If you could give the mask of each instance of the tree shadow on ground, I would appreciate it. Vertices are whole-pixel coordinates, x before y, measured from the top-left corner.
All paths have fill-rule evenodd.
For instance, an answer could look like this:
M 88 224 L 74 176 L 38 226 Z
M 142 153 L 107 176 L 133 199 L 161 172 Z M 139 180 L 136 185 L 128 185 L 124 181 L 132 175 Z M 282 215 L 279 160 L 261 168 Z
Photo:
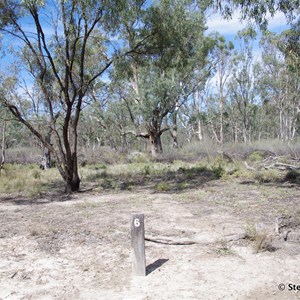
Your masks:
M 27 196 L 14 195 L 14 194 L 2 197 L 0 197 L 0 204 L 11 203 L 18 205 L 39 205 L 46 204 L 54 202 L 61 202 L 73 200 L 72 195 L 63 193 L 59 192 L 61 193 L 51 193 L 49 196 L 49 193 L 42 193 L 39 195 L 32 198 L 26 197 Z
M 73 199 L 72 195 L 64 193 L 64 181 L 55 180 L 41 185 L 40 188 L 41 191 L 35 195 L 31 197 L 24 195 L 21 193 L 16 194 L 14 193 L 5 195 L 0 197 L 0 204 L 10 203 L 18 205 L 38 205 L 47 204 L 53 202 L 61 202 L 68 201 Z
M 131 173 L 109 174 L 104 171 L 99 172 L 91 179 L 82 180 L 82 188 L 78 193 L 84 193 L 92 191 L 100 192 L 136 191 L 146 189 L 154 193 L 179 193 L 189 189 L 198 188 L 210 181 L 218 179 L 222 176 L 224 170 L 220 167 L 215 168 L 199 167 L 182 168 L 175 171 L 166 170 L 153 172 L 145 171 L 138 173 Z M 18 205 L 40 205 L 55 202 L 61 202 L 74 200 L 76 193 L 72 194 L 68 194 L 64 193 L 65 187 L 63 181 L 56 180 L 42 185 L 41 190 L 38 194 L 32 197 L 28 197 L 17 194 L 11 194 L 0 197 L 0 203 L 12 203 Z
M 197 188 L 210 181 L 218 179 L 222 176 L 224 170 L 220 167 L 216 168 L 198 167 L 192 167 L 190 168 L 180 168 L 176 171 L 156 172 L 148 174 L 148 172 L 132 174 L 123 174 L 113 175 L 105 173 L 106 172 L 100 174 L 96 184 L 94 184 L 94 187 L 98 186 L 101 189 L 105 191 L 127 191 L 131 191 L 145 189 L 155 192 L 176 193 L 182 192 L 189 189 Z
M 300 188 L 300 171 L 292 170 L 288 171 L 283 172 L 280 177 L 271 178 L 273 177 L 256 176 L 257 178 L 250 180 L 242 180 L 239 184 L 246 185 L 262 185 L 275 187 L 296 188 Z

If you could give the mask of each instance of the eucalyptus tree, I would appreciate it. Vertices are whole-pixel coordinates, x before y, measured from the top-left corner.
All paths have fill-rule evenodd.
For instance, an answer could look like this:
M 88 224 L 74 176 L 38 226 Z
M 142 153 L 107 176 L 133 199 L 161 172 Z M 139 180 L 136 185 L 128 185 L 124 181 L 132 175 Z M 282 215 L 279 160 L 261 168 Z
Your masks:
M 215 73 L 216 85 L 217 95 L 213 98 L 217 99 L 219 107 L 216 111 L 218 112 L 219 118 L 218 127 L 217 125 L 218 131 L 218 135 L 215 131 L 215 136 L 217 141 L 222 145 L 224 141 L 224 117 L 226 100 L 228 91 L 227 86 L 228 80 L 231 75 L 231 61 L 233 53 L 234 46 L 231 41 L 227 42 L 223 36 L 216 34 L 216 46 L 214 49 L 212 56 L 215 61 L 215 67 L 216 75 Z
M 92 148 L 100 151 L 96 145 L 100 146 L 101 145 L 110 146 L 111 149 L 122 153 L 127 153 L 129 149 L 129 143 L 134 137 L 129 137 L 126 132 L 130 123 L 130 116 L 127 108 L 123 100 L 119 95 L 114 95 L 113 93 L 109 95 L 110 99 L 105 106 L 101 106 L 98 100 L 91 104 L 83 114 L 83 120 L 80 126 L 82 134 L 81 136 L 81 140 L 85 139 L 87 141 L 83 143 L 87 148 Z
M 294 73 L 294 74 L 298 79 L 300 75 L 300 16 L 297 21 L 292 24 L 290 28 L 284 31 L 279 35 L 277 45 L 278 49 L 281 51 L 284 56 L 286 64 L 289 69 L 290 72 Z
M 252 66 L 253 68 L 253 58 L 251 40 L 252 42 L 252 31 L 250 32 L 247 30 L 239 33 L 238 38 L 240 42 L 240 49 L 236 51 L 232 59 L 232 64 L 231 77 L 228 82 L 229 94 L 228 94 L 230 102 L 229 109 L 234 134 L 234 139 L 236 142 L 241 133 L 243 142 L 247 142 L 251 141 L 254 125 L 253 118 L 255 114 L 255 101 L 256 95 L 254 86 L 253 73 Z
M 132 18 L 124 22 L 123 36 L 128 48 L 138 40 L 150 37 L 139 52 L 134 53 L 126 60 L 120 61 L 114 74 L 114 80 L 123 85 L 123 97 L 128 105 L 135 129 L 130 131 L 136 136 L 148 139 L 151 153 L 155 156 L 162 151 L 161 135 L 171 127 L 164 122 L 167 116 L 175 112 L 185 103 L 199 83 L 208 75 L 202 70 L 206 68 L 208 54 L 213 44 L 212 40 L 204 35 L 205 25 L 204 10 L 194 5 L 192 1 L 178 0 L 174 1 L 162 0 L 153 4 L 147 13 L 141 14 L 142 19 Z M 141 30 L 137 25 L 141 23 L 145 24 Z
M 257 91 L 264 103 L 268 103 L 269 108 L 276 112 L 276 113 L 271 116 L 274 123 L 273 129 L 277 137 L 284 140 L 293 140 L 299 128 L 300 114 L 300 103 L 299 99 L 300 89 L 300 82 L 299 69 L 296 65 L 300 63 L 295 58 L 296 52 L 290 52 L 285 50 L 290 46 L 286 42 L 286 32 L 281 34 L 277 34 L 266 32 L 262 41 L 262 63 L 255 65 Z
M 7 49 L 12 49 L 14 55 L 5 55 L 7 70 L 16 70 L 1 80 L 1 100 L 17 120 L 24 124 L 41 142 L 52 154 L 56 161 L 56 165 L 66 184 L 66 192 L 78 191 L 80 185 L 80 179 L 78 171 L 78 126 L 83 105 L 88 95 L 113 62 L 115 58 L 125 54 L 114 50 L 111 46 L 112 39 L 118 30 L 119 19 L 123 12 L 134 9 L 134 2 L 123 1 L 69 0 L 54 1 L 40 0 L 5 0 L 0 2 L 0 30 L 3 35 L 3 42 Z M 22 108 L 25 102 L 29 103 L 35 97 L 32 86 L 36 88 L 42 101 L 42 106 L 44 114 L 45 127 L 51 128 L 52 141 L 50 142 L 32 120 L 32 114 L 23 112 Z M 20 89 L 22 85 L 27 87 L 27 93 L 21 93 Z M 131 47 L 138 48 L 137 44 Z M 128 54 L 132 49 L 127 49 Z
M 213 0 L 212 5 L 218 9 L 222 13 L 224 17 L 229 18 L 231 17 L 235 10 L 239 11 L 242 19 L 246 19 L 254 23 L 264 30 L 267 28 L 269 18 L 274 16 L 276 13 L 280 12 L 284 14 L 289 24 L 293 24 L 295 21 L 299 20 L 300 12 L 300 0 L 250 0 Z
M 212 5 L 220 11 L 225 18 L 231 18 L 235 11 L 239 12 L 241 19 L 248 20 L 251 25 L 259 27 L 264 33 L 267 29 L 270 17 L 274 17 L 277 13 L 281 13 L 285 15 L 287 22 L 291 27 L 290 29 L 281 34 L 281 46 L 278 45 L 285 57 L 285 62 L 289 67 L 295 71 L 297 68 L 299 73 L 299 53 L 300 53 L 299 44 L 300 0 L 292 0 L 288 1 L 284 0 L 265 0 L 267 1 L 257 0 L 252 1 L 244 0 L 218 0 L 212 1 Z M 264 99 L 266 100 L 262 102 L 261 111 L 255 110 L 260 114 L 263 110 L 267 115 L 270 113 L 275 111 L 271 101 Z M 264 123 L 268 129 L 268 136 L 273 136 L 272 129 L 276 129 L 275 122 L 276 118 L 266 120 L 262 120 L 261 125 Z M 275 81 L 277 81 L 278 73 L 273 73 Z M 296 71 L 293 78 L 300 78 Z M 274 86 L 274 83 L 271 78 L 270 84 Z M 283 135 L 283 129 L 281 129 L 280 137 Z M 261 87 L 262 86 L 262 82 L 257 81 Z M 290 92 L 298 89 L 294 87 Z M 260 129 L 259 137 L 262 133 Z M 292 123 L 295 123 L 295 117 Z M 293 134 L 296 132 L 292 129 Z M 259 75 L 258 78 L 262 78 Z

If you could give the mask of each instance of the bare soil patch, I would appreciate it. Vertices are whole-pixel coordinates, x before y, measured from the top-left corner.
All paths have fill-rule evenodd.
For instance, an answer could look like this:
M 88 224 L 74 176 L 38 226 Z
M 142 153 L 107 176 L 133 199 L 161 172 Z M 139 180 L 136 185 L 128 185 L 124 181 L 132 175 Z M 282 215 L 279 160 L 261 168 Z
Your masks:
M 0 251 L 1 255 L 0 268 L 0 299 L 300 299 L 300 292 L 290 291 L 288 284 L 300 285 L 299 269 L 300 257 L 300 243 L 281 240 L 275 233 L 275 219 L 280 215 L 292 215 L 296 217 L 299 212 L 300 191 L 298 186 L 281 184 L 257 185 L 250 182 L 212 180 L 198 187 L 177 192 L 158 193 L 145 189 L 102 194 L 96 193 L 80 193 L 71 197 L 56 197 L 51 196 L 32 200 L 5 194 L 0 197 Z M 196 241 L 190 245 L 170 245 L 146 241 L 147 277 L 133 277 L 131 273 L 130 216 L 133 211 L 145 212 L 146 236 L 170 241 L 187 240 Z M 283 292 L 277 288 L 282 283 L 287 286 Z M 256 232 L 251 236 L 254 227 Z M 240 237 L 235 239 L 227 237 Z

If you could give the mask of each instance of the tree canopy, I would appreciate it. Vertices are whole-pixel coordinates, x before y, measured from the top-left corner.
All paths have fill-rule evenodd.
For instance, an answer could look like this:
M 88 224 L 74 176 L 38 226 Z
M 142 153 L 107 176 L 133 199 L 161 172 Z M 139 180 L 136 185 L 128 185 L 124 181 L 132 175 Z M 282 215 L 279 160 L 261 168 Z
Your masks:
M 227 0 L 221 1 L 165 0 L 153 1 L 139 0 L 89 1 L 77 0 L 48 1 L 44 0 L 2 0 L 0 4 L 0 18 L 1 46 L 0 101 L 5 107 L 5 117 L 2 109 L 0 117 L 4 120 L 8 111 L 13 122 L 1 125 L 7 132 L 11 132 L 14 137 L 6 136 L 5 148 L 33 137 L 42 148 L 50 167 L 52 159 L 66 184 L 66 192 L 78 191 L 81 181 L 78 168 L 79 155 L 83 149 L 107 146 L 124 153 L 133 149 L 143 149 L 145 140 L 150 153 L 157 158 L 163 153 L 163 145 L 170 144 L 176 147 L 196 139 L 203 141 L 204 136 L 212 138 L 218 143 L 243 141 L 247 143 L 256 139 L 277 137 L 286 140 L 293 140 L 299 132 L 299 67 L 299 1 L 272 0 L 264 1 L 249 1 Z M 261 62 L 255 62 L 252 53 L 251 42 L 254 37 L 252 30 L 241 32 L 235 43 L 241 42 L 237 48 L 221 34 L 207 34 L 207 13 L 214 7 L 226 17 L 230 17 L 237 8 L 241 13 L 241 17 L 258 25 L 263 30 Z M 280 33 L 267 32 L 267 19 L 278 12 L 284 13 L 291 27 Z

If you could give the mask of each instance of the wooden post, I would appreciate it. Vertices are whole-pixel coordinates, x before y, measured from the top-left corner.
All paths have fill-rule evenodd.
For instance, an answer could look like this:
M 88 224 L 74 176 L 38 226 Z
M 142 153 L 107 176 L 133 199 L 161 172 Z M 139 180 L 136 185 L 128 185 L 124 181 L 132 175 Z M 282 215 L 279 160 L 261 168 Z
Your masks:
M 132 263 L 133 271 L 133 275 L 138 276 L 144 276 L 146 275 L 146 271 L 145 248 L 145 241 L 144 218 L 144 214 L 142 213 L 132 213 L 131 218 L 131 238 L 133 253 L 133 265 Z

